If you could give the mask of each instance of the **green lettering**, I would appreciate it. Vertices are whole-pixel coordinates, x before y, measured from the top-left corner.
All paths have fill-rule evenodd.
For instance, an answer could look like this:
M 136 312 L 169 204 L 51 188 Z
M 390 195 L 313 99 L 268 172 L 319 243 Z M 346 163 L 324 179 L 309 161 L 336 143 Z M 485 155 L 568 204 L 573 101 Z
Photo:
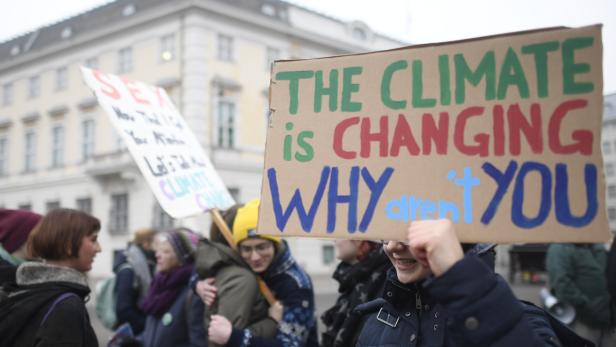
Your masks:
M 412 78 L 413 82 L 412 97 L 412 103 L 414 108 L 425 108 L 434 107 L 436 104 L 436 100 L 432 98 L 423 98 L 423 75 L 422 60 L 414 60 L 412 64 Z
M 301 154 L 298 152 L 295 153 L 295 159 L 300 162 L 306 162 L 312 160 L 314 156 L 314 150 L 311 144 L 304 140 L 308 138 L 310 139 L 314 137 L 314 132 L 310 131 L 303 131 L 298 134 L 298 146 L 304 150 L 304 154 Z
M 299 80 L 304 79 L 313 78 L 314 72 L 310 70 L 304 70 L 302 71 L 289 71 L 279 72 L 275 75 L 277 80 L 289 80 L 289 95 L 290 99 L 289 106 L 289 114 L 296 114 L 298 110 L 299 98 Z
M 391 109 L 404 109 L 406 106 L 406 100 L 393 100 L 391 97 L 391 82 L 393 74 L 395 71 L 407 69 L 408 65 L 407 61 L 403 60 L 399 60 L 387 66 L 383 74 L 381 85 L 381 100 L 383 104 L 387 107 Z
M 506 99 L 507 91 L 510 85 L 514 85 L 517 86 L 520 97 L 525 99 L 529 97 L 529 92 L 528 83 L 522 67 L 514 50 L 510 47 L 507 51 L 504 61 L 501 67 L 497 92 L 497 98 L 500 100 Z
M 594 89 L 594 84 L 591 82 L 575 82 L 575 75 L 577 74 L 590 72 L 590 65 L 586 63 L 576 63 L 574 58 L 575 50 L 590 47 L 593 45 L 594 37 L 579 37 L 565 40 L 562 47 L 563 77 L 563 90 L 564 94 L 578 94 L 592 92 Z
M 363 68 L 359 66 L 349 67 L 343 69 L 343 85 L 342 90 L 341 111 L 346 112 L 356 112 L 361 111 L 362 105 L 360 102 L 355 102 L 351 101 L 351 94 L 359 91 L 359 84 L 352 83 L 353 76 L 361 74 L 363 70 Z
M 463 104 L 465 101 L 465 81 L 469 82 L 476 87 L 485 76 L 485 100 L 495 100 L 495 56 L 494 51 L 487 51 L 479 63 L 475 71 L 471 71 L 463 55 L 458 53 L 454 57 L 454 64 L 456 72 L 456 104 Z
M 315 79 L 314 102 L 314 109 L 315 113 L 321 112 L 322 106 L 322 99 L 325 94 L 329 97 L 329 111 L 331 112 L 336 111 L 337 107 L 338 87 L 338 69 L 331 69 L 329 76 L 329 88 L 324 87 L 323 82 L 323 72 L 320 70 L 315 72 Z
M 449 60 L 449 55 L 440 55 L 438 59 L 439 68 L 440 84 L 440 93 L 441 105 L 449 105 L 451 101 L 450 73 Z
M 549 42 L 522 46 L 521 51 L 525 54 L 533 54 L 535 63 L 538 95 L 539 97 L 543 98 L 548 96 L 548 52 L 554 51 L 558 50 L 559 42 L 555 41 L 551 41 Z

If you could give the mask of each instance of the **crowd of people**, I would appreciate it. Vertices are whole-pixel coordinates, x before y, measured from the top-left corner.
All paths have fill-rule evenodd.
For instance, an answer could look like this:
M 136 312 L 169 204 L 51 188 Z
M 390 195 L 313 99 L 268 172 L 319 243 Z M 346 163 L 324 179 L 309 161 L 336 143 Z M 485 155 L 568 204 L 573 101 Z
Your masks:
M 278 237 L 256 233 L 259 200 L 230 207 L 221 214 L 231 234 L 213 222 L 207 238 L 200 233 L 183 227 L 162 231 L 150 229 L 137 230 L 125 250 L 116 254 L 114 261 L 115 326 L 117 333 L 110 345 L 155 347 L 172 346 L 286 347 L 407 346 L 616 346 L 614 330 L 616 318 L 616 246 L 608 253 L 603 245 L 553 244 L 548 251 L 547 262 L 551 289 L 556 297 L 573 305 L 576 310 L 576 320 L 569 328 L 541 308 L 517 299 L 507 283 L 494 271 L 495 257 L 494 244 L 460 244 L 452 222 L 447 220 L 413 221 L 408 228 L 406 240 L 365 241 L 335 240 L 339 264 L 333 275 L 339 294 L 333 306 L 317 318 L 313 285 L 310 277 L 295 260 L 286 241 Z M 97 253 L 102 252 L 98 237 L 101 227 L 98 219 L 84 212 L 65 208 L 52 210 L 44 216 L 29 211 L 0 210 L 0 346 L 99 346 L 85 304 L 91 296 L 87 275 Z M 318 318 L 325 328 L 319 336 L 317 330 Z

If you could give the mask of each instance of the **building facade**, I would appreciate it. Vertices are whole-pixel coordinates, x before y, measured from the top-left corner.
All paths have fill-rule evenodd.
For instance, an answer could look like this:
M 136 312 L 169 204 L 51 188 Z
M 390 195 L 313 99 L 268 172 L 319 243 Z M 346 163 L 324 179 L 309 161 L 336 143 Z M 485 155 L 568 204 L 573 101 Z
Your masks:
M 606 187 L 606 204 L 609 227 L 613 234 L 616 234 L 616 93 L 604 95 L 603 129 L 602 130 L 602 149 L 604 161 L 604 171 Z
M 209 219 L 206 215 L 182 220 L 173 220 L 161 209 L 112 125 L 81 78 L 79 67 L 85 66 L 143 81 L 165 88 L 208 154 L 228 188 L 239 202 L 259 196 L 268 110 L 269 75 L 271 62 L 277 59 L 297 59 L 393 48 L 404 44 L 373 32 L 362 22 L 344 22 L 279 0 L 119 0 L 15 38 L 0 44 L 0 207 L 28 209 L 41 213 L 59 207 L 78 208 L 101 218 L 102 228 L 99 239 L 105 251 L 95 260 L 93 276 L 103 276 L 111 272 L 112 251 L 124 248 L 134 230 L 144 227 L 164 229 L 181 225 L 192 227 L 207 235 Z M 290 244 L 301 263 L 312 273 L 329 272 L 334 264 L 334 250 L 331 242 L 305 239 L 301 242 L 291 239 Z

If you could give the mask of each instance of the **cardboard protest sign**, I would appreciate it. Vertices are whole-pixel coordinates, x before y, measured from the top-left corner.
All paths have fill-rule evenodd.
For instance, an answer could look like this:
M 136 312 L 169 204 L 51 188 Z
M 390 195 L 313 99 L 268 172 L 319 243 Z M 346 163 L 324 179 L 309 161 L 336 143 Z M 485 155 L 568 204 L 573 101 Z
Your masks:
M 603 103 L 601 25 L 575 29 L 557 28 L 363 54 L 305 60 L 279 61 L 274 64 L 270 89 L 272 113 L 268 131 L 258 232 L 286 236 L 363 239 L 404 239 L 408 222 L 421 219 L 449 218 L 453 220 L 462 242 L 590 242 L 607 240 L 608 231 L 604 202 L 604 182 L 600 140 Z
M 115 127 L 121 135 L 135 161 L 161 206 L 168 214 L 175 218 L 182 218 L 202 213 L 213 208 L 226 209 L 235 203 L 196 138 L 174 105 L 164 89 L 140 82 L 82 67 L 82 73 L 87 84 L 94 92 L 101 106 L 107 113 Z

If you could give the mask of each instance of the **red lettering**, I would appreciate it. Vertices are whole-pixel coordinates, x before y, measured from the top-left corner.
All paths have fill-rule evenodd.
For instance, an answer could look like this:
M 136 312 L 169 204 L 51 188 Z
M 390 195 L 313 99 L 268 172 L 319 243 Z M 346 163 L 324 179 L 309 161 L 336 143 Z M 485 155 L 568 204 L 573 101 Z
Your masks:
M 164 91 L 162 88 L 154 86 L 152 86 L 152 88 L 155 95 L 156 93 L 157 101 L 158 103 L 161 108 L 166 108 L 167 106 L 167 99 L 163 97 L 163 93 Z
M 468 155 L 479 155 L 482 157 L 488 156 L 489 135 L 485 133 L 475 134 L 474 139 L 477 145 L 473 146 L 464 144 L 464 135 L 468 118 L 476 116 L 482 116 L 484 108 L 482 107 L 470 107 L 461 111 L 457 117 L 454 132 L 454 143 L 457 149 L 462 153 Z
M 101 91 L 105 94 L 113 99 L 117 100 L 121 98 L 121 96 L 117 89 L 107 80 L 108 76 L 105 74 L 97 70 L 92 70 L 93 75 L 98 82 L 107 88 L 101 88 Z
M 361 144 L 360 155 L 362 158 L 366 158 L 370 157 L 371 142 L 379 142 L 379 157 L 386 157 L 388 152 L 388 118 L 385 114 L 385 116 L 381 116 L 379 123 L 380 129 L 378 132 L 372 133 L 369 131 L 371 130 L 370 123 L 370 118 L 366 117 L 367 118 L 362 119 L 361 126 L 360 138 Z
M 561 125 L 562 121 L 569 111 L 587 107 L 588 101 L 584 99 L 574 99 L 576 100 L 565 101 L 557 107 L 550 118 L 548 130 L 549 146 L 552 151 L 557 154 L 570 154 L 578 152 L 584 155 L 592 155 L 593 133 L 589 130 L 577 130 L 573 131 L 571 136 L 575 143 L 567 145 L 563 145 L 561 141 L 560 134 Z
M 441 112 L 439 115 L 438 128 L 431 113 L 425 113 L 422 118 L 422 140 L 423 154 L 428 156 L 431 152 L 431 145 L 433 141 L 436 148 L 436 153 L 443 155 L 447 154 L 448 135 L 449 125 L 449 114 L 446 112 Z
M 494 154 L 497 156 L 504 156 L 504 145 L 505 141 L 504 126 L 504 108 L 500 105 L 495 105 L 493 109 L 493 122 Z
M 519 155 L 521 150 L 520 134 L 523 133 L 533 153 L 537 154 L 541 154 L 543 150 L 542 125 L 541 120 L 541 110 L 539 104 L 533 102 L 530 109 L 531 119 L 531 123 L 529 123 L 517 104 L 510 105 L 507 112 L 507 116 L 509 125 L 510 150 L 510 154 L 515 155 Z
M 360 121 L 360 117 L 352 117 L 354 118 L 349 118 L 342 121 L 335 127 L 333 139 L 334 140 L 333 147 L 334 152 L 341 158 L 346 159 L 354 159 L 356 156 L 356 152 L 352 151 L 347 151 L 343 149 L 343 142 L 344 134 L 350 126 L 358 124 Z
M 150 103 L 145 99 L 140 98 L 142 92 L 138 85 L 136 85 L 136 81 L 130 80 L 131 79 L 122 78 L 124 84 L 135 101 L 135 102 L 146 105 L 150 105 Z
M 412 134 L 411 129 L 403 114 L 399 114 L 395 129 L 394 130 L 390 152 L 390 156 L 397 157 L 402 146 L 406 147 L 409 154 L 414 155 L 418 155 L 420 151 L 418 146 Z

